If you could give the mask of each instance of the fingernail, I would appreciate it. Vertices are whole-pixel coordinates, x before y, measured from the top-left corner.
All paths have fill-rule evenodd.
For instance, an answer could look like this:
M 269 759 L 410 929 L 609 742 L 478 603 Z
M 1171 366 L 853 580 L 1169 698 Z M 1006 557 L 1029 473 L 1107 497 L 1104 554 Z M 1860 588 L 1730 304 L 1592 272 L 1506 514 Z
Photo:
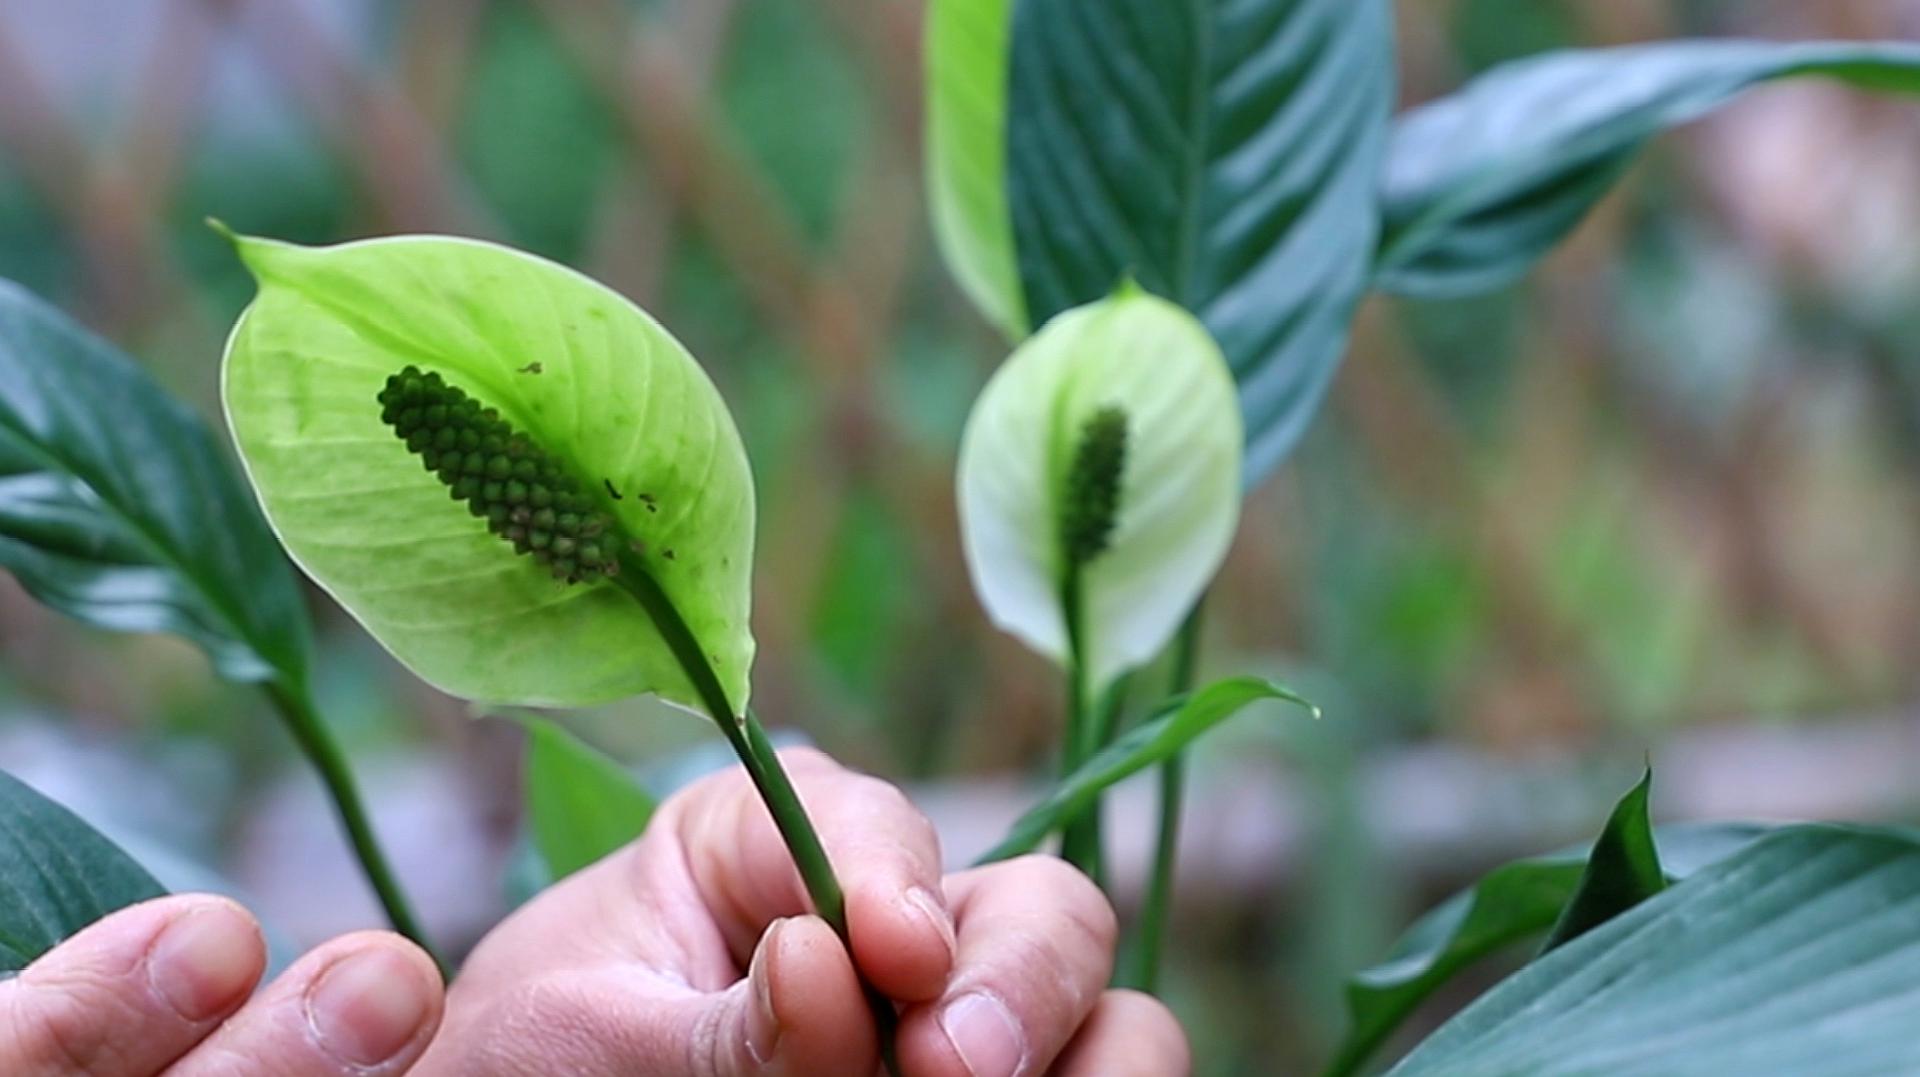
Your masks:
M 767 930 L 753 957 L 748 977 L 755 1004 L 748 1016 L 747 1049 L 757 1063 L 765 1065 L 772 1059 L 780 1034 L 778 1018 L 773 1005 L 771 982 L 773 955 L 779 944 L 779 935 L 785 925 L 786 920 L 776 920 Z
M 309 989 L 307 1000 L 308 1021 L 321 1047 L 336 1058 L 353 1065 L 368 1066 L 387 1061 L 414 1040 L 432 1005 L 432 990 L 416 963 L 388 949 L 373 948 L 345 957 L 329 967 Z
M 225 902 L 214 902 L 191 910 L 169 924 L 152 944 L 147 961 L 147 971 L 154 988 L 183 1019 L 197 1023 L 221 1014 L 254 985 L 263 967 L 264 952 L 259 930 L 250 917 Z
M 956 941 L 953 923 L 949 914 L 936 897 L 923 887 L 915 887 L 907 891 L 904 899 L 907 907 L 917 916 L 924 919 L 943 941 L 950 961 L 956 951 Z
M 1024 1034 L 1003 1002 L 991 993 L 977 992 L 961 996 L 943 1010 L 940 1020 L 942 1030 L 972 1077 L 1015 1077 L 1025 1060 L 1026 1048 Z

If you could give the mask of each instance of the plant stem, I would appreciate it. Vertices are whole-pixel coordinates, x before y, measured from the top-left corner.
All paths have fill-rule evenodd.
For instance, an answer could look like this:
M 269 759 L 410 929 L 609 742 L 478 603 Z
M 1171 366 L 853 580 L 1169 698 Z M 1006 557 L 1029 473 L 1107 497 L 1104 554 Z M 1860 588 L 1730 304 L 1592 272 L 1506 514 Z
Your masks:
M 1185 782 L 1185 753 L 1177 753 L 1159 767 L 1159 819 L 1153 867 L 1132 943 L 1123 959 L 1118 984 L 1153 993 L 1157 984 L 1162 943 L 1172 904 Z M 1170 674 L 1169 697 L 1189 693 L 1194 682 L 1203 607 L 1197 602 L 1186 618 L 1177 637 Z
M 616 581 L 640 602 L 751 778 L 784 841 L 817 912 L 852 954 L 852 944 L 843 893 L 822 843 L 758 718 L 749 707 L 736 714 L 708 657 L 670 599 L 636 558 L 624 557 Z M 896 1050 L 898 1015 L 891 1001 L 862 979 L 862 988 L 876 1028 L 883 1063 L 888 1074 L 899 1074 Z
M 363 871 L 394 929 L 431 955 L 445 977 L 451 979 L 452 970 L 427 939 L 378 842 L 344 754 L 320 718 L 304 685 L 291 687 L 279 681 L 269 681 L 264 688 L 285 721 L 292 736 L 320 776 Z
M 1062 779 L 1068 777 L 1098 750 L 1099 725 L 1090 705 L 1083 630 L 1082 571 L 1078 565 L 1070 565 L 1062 582 L 1061 599 L 1069 647 L 1066 682 L 1067 696 L 1066 703 L 1067 721 L 1062 753 Z M 1105 890 L 1100 803 L 1097 799 L 1085 812 L 1068 822 L 1062 832 L 1061 855 Z

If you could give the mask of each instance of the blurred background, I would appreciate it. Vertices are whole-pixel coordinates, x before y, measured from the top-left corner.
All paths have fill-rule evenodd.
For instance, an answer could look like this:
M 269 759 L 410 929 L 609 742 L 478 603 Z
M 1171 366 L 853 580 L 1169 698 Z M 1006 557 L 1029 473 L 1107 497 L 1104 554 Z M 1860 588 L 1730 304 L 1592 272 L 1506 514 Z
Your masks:
M 1520 286 L 1466 303 L 1369 302 L 1327 411 L 1290 464 L 1252 498 L 1211 610 L 1207 671 L 1284 674 L 1327 708 L 1318 725 L 1278 709 L 1237 718 L 1200 750 L 1169 987 L 1210 1073 L 1305 1072 L 1341 1030 L 1340 978 L 1375 959 L 1412 915 L 1495 862 L 1586 837 L 1651 757 L 1660 816 L 1914 819 L 1920 768 L 1920 325 L 1920 104 L 1807 84 L 1769 88 L 1657 145 L 1574 239 Z M 913 788 L 941 822 L 956 862 L 979 850 L 1025 805 L 1058 735 L 1054 673 L 984 623 L 959 558 L 950 472 L 966 407 L 1005 349 L 950 284 L 931 244 L 921 194 L 918 0 L 0 0 L 0 269 L 114 339 L 214 422 L 219 347 L 252 286 L 202 218 L 301 242 L 435 230 L 501 239 L 585 269 L 656 312 L 708 365 L 738 415 L 760 483 L 757 695 L 768 720 Z M 77 809 L 177 881 L 217 871 L 296 945 L 377 919 L 319 796 L 259 693 L 221 683 L 185 644 L 87 631 L 45 611 L 0 575 L 0 764 Z M 508 906 L 518 835 L 518 732 L 418 685 L 316 591 L 322 710 L 346 738 L 408 884 L 443 938 L 468 943 Z M 1399 5 L 1403 99 L 1419 102 L 1500 61 L 1543 49 L 1702 34 L 1920 39 L 1915 0 L 1404 0 Z M 568 722 L 665 788 L 713 757 L 701 724 L 638 702 Z M 1123 890 L 1133 888 L 1151 837 L 1152 789 L 1141 786 L 1112 805 Z

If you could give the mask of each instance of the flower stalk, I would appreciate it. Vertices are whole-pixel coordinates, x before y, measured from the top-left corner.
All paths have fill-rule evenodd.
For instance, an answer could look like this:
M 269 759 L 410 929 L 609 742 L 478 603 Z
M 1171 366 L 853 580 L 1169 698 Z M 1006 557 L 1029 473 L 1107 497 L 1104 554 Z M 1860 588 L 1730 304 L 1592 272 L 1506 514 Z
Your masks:
M 1086 566 L 1108 550 L 1117 523 L 1129 434 L 1127 413 L 1111 404 L 1095 411 L 1080 425 L 1065 477 L 1058 532 L 1062 572 L 1060 602 L 1068 645 L 1066 680 L 1066 733 L 1062 755 L 1062 778 L 1070 775 L 1103 747 L 1113 724 L 1110 714 L 1095 713 L 1087 660 L 1084 584 Z M 1105 889 L 1100 806 L 1098 801 L 1063 829 L 1061 855 Z
M 364 874 L 394 929 L 429 953 L 445 978 L 451 978 L 452 968 L 431 945 L 377 839 L 344 753 L 324 726 L 304 685 L 289 686 L 279 681 L 269 681 L 264 689 L 282 716 L 297 746 L 313 765 L 324 786 Z

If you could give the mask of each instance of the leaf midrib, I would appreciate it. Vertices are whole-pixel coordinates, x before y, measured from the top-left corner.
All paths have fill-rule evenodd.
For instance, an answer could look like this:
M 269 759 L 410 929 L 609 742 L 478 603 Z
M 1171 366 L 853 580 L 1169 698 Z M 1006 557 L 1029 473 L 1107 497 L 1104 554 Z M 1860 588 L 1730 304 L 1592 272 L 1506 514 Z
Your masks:
M 1214 41 L 1213 0 L 1187 0 L 1188 10 L 1195 23 L 1195 60 L 1190 73 L 1188 126 L 1190 133 L 1182 165 L 1186 194 L 1176 235 L 1177 252 L 1173 279 L 1168 283 L 1177 303 L 1191 311 L 1198 311 L 1197 297 L 1192 294 L 1202 221 L 1205 170 L 1210 159 L 1212 80 Z

